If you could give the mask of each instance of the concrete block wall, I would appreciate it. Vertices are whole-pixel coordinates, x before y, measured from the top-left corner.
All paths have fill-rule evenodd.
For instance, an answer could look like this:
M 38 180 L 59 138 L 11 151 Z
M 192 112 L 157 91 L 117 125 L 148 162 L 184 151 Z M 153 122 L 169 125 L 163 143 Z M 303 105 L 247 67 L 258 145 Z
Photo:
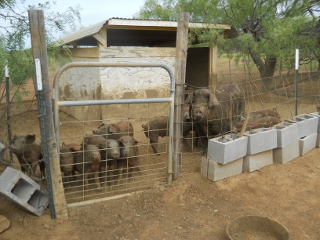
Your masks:
M 304 156 L 306 154 L 314 148 L 316 147 L 317 137 L 317 132 L 314 133 L 300 139 L 299 142 L 299 146 L 300 156 Z
M 299 127 L 298 123 L 294 122 L 283 122 L 285 123 L 281 123 L 274 127 L 277 131 L 277 148 L 274 149 L 273 154 L 273 158 L 275 163 L 285 164 L 286 163 L 298 157 L 300 153 L 299 150 Z
M 43 189 L 41 189 L 40 185 L 20 171 L 9 167 L 7 167 L 1 175 L 0 178 L 0 193 L 7 198 L 17 204 L 22 208 L 38 216 L 42 215 L 46 209 L 49 203 L 49 198 L 47 192 Z
M 266 151 L 261 152 L 254 154 L 249 154 L 244 157 L 243 164 L 243 170 L 247 172 L 252 172 L 260 169 L 269 165 L 273 164 L 273 150 L 268 150 Z
M 244 137 L 239 138 L 233 134 L 211 139 L 208 144 L 208 153 L 207 157 L 203 157 L 201 163 L 201 174 L 209 180 L 216 181 L 242 173 L 243 171 L 252 172 L 274 163 L 284 164 L 300 156 L 304 155 L 320 144 L 320 115 L 318 114 L 303 114 L 279 124 L 272 128 L 263 128 L 252 131 L 246 132 Z
M 298 124 L 296 123 L 292 123 L 287 122 L 279 124 L 273 128 L 277 131 L 277 148 L 283 148 L 295 142 L 298 142 L 299 138 L 299 133 Z
M 255 129 L 254 131 L 246 132 L 245 134 L 248 138 L 247 150 L 247 154 L 255 154 L 259 153 L 273 149 L 277 147 L 277 133 L 276 129 L 265 128 L 261 128 L 259 129 Z
M 317 132 L 318 127 L 318 123 L 319 119 L 315 116 L 311 114 L 301 114 L 303 115 L 299 115 L 293 118 L 292 117 L 292 121 L 297 122 L 298 124 L 299 138 L 302 138 L 314 133 Z
M 208 145 L 208 159 L 219 163 L 224 164 L 228 163 L 240 158 L 244 157 L 247 153 L 247 145 L 248 139 L 246 136 L 239 138 L 237 135 L 233 134 L 229 134 L 222 137 L 214 138 L 209 140 Z
M 237 175 L 242 173 L 243 169 L 243 158 L 240 158 L 228 163 L 224 164 L 222 164 L 213 160 L 210 160 L 206 158 L 202 158 L 201 165 L 201 174 L 206 178 L 212 181 L 216 181 L 224 179 L 233 176 Z
M 320 146 L 320 114 L 317 112 L 313 112 L 315 113 L 310 113 L 313 115 L 317 117 L 318 118 L 318 122 L 317 135 L 316 147 L 319 148 Z
M 286 146 L 281 148 L 277 148 L 273 150 L 273 159 L 274 163 L 284 164 L 300 156 L 299 143 L 299 141 L 296 141 Z

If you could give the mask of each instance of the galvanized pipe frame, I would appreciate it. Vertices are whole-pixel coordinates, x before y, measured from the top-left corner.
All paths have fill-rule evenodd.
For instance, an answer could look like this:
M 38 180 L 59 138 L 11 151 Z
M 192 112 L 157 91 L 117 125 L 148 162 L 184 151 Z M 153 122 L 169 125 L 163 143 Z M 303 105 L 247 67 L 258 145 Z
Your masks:
M 174 146 L 173 142 L 174 112 L 175 84 L 175 80 L 174 75 L 171 69 L 167 66 L 163 64 L 143 63 L 127 63 L 123 62 L 113 63 L 91 62 L 73 62 L 67 64 L 60 69 L 56 74 L 54 78 L 53 88 L 54 123 L 56 138 L 58 152 L 60 152 L 60 136 L 59 129 L 60 125 L 59 114 L 59 107 L 84 106 L 101 105 L 124 104 L 154 103 L 163 103 L 168 102 L 170 103 L 169 120 L 169 137 L 168 158 L 167 183 L 171 185 L 173 177 L 173 158 Z M 67 70 L 76 67 L 153 67 L 162 68 L 168 72 L 170 79 L 170 98 L 158 98 L 136 99 L 126 99 L 104 100 L 90 100 L 68 101 L 59 101 L 59 81 L 62 74 Z M 115 197 L 108 197 L 103 200 L 113 199 Z M 96 201 L 89 200 L 87 204 Z M 75 206 L 78 204 L 73 204 L 70 206 Z

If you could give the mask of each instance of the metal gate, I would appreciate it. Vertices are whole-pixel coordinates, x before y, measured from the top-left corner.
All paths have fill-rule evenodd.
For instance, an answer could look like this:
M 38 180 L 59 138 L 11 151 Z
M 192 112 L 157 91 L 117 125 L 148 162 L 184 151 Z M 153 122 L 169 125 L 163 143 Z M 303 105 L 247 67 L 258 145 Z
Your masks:
M 153 185 L 157 181 L 166 181 L 170 184 L 172 181 L 173 138 L 173 127 L 174 105 L 175 83 L 174 76 L 170 68 L 163 64 L 141 63 L 126 63 L 122 62 L 114 63 L 88 62 L 74 62 L 66 65 L 59 70 L 55 76 L 54 81 L 54 102 L 53 100 L 55 130 L 57 146 L 60 153 L 60 161 L 63 178 L 66 197 L 68 206 L 75 206 L 93 203 L 121 197 L 139 191 L 143 190 Z M 131 178 L 128 173 L 130 168 L 129 159 L 126 160 L 127 174 L 120 174 L 118 167 L 110 167 L 108 156 L 99 163 L 105 162 L 105 169 L 99 169 L 97 174 L 97 166 L 93 167 L 93 163 L 88 161 L 89 157 L 85 153 L 92 151 L 85 148 L 83 139 L 79 149 L 68 147 L 68 151 L 62 152 L 61 145 L 63 144 L 61 138 L 62 134 L 61 127 L 62 127 L 60 108 L 63 107 L 78 107 L 103 105 L 107 106 L 118 105 L 123 105 L 156 104 L 158 103 L 165 103 L 169 105 L 168 113 L 167 128 L 168 141 L 166 140 L 167 147 L 165 163 L 157 160 L 159 155 L 149 151 L 150 147 L 150 143 L 137 145 L 137 148 L 142 148 L 147 149 L 147 154 L 136 156 L 142 159 L 146 159 L 141 166 L 142 171 L 138 173 L 133 171 Z M 170 78 L 170 96 L 165 98 L 127 99 L 81 100 L 76 101 L 61 101 L 59 94 L 59 81 L 62 74 L 67 70 L 76 67 L 87 68 L 100 67 L 107 67 L 118 68 L 125 67 L 162 68 L 167 72 Z M 62 158 L 72 155 L 73 162 L 62 162 Z M 69 126 L 84 122 L 68 121 Z M 104 119 L 99 119 L 93 123 L 101 122 Z M 78 163 L 81 167 L 75 167 Z M 79 163 L 79 157 L 82 161 Z

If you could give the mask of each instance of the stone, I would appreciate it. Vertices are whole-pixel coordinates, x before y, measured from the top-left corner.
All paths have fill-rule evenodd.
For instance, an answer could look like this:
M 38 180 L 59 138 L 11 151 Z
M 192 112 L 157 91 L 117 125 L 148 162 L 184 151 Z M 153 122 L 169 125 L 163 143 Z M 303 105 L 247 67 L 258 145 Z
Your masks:
M 4 232 L 6 230 L 10 227 L 11 223 L 5 216 L 1 215 L 0 216 L 0 233 Z

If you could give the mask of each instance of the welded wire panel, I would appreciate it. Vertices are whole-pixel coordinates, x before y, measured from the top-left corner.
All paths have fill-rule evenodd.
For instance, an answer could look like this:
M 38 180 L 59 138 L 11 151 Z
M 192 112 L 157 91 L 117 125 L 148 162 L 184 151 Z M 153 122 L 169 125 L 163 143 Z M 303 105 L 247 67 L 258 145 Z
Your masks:
M 60 113 L 60 124 L 59 128 L 60 136 L 60 162 L 67 203 L 71 204 L 80 204 L 83 202 L 106 198 L 148 189 L 157 182 L 166 182 L 168 171 L 168 147 L 169 143 L 168 130 L 168 125 L 169 103 L 150 103 L 148 104 L 125 104 L 102 106 L 106 112 L 105 117 L 101 120 L 86 120 L 88 116 L 84 113 L 82 119 L 77 119 L 63 112 Z M 125 143 L 121 143 L 122 139 L 129 139 L 129 146 L 126 150 L 129 154 L 124 156 L 123 151 Z M 72 107 L 74 111 L 90 112 L 90 107 L 85 110 L 83 106 Z M 154 150 L 150 142 L 157 141 L 156 152 Z M 123 131 L 119 132 L 116 126 L 121 126 Z M 163 124 L 158 124 L 156 120 L 160 120 Z M 93 144 L 97 147 L 87 147 Z M 73 163 L 70 163 L 70 159 L 73 159 Z M 112 158 L 114 153 L 116 157 Z
M 294 78 L 293 74 L 276 75 L 272 78 L 262 79 L 257 75 L 253 75 L 246 67 L 242 72 L 234 67 L 224 74 L 221 70 L 218 75 L 218 83 L 217 88 L 224 84 L 237 83 L 243 94 L 245 105 L 245 110 L 243 114 L 233 115 L 227 115 L 229 117 L 238 119 L 233 126 L 230 126 L 230 130 L 238 134 L 240 133 L 245 122 L 246 115 L 249 114 L 249 118 L 243 129 L 245 131 L 254 131 L 260 128 L 270 128 L 284 121 L 289 120 L 295 116 L 295 104 L 296 100 L 295 93 Z M 199 171 L 201 158 L 206 156 L 206 144 L 208 139 L 228 134 L 228 131 L 213 135 L 210 129 L 213 119 L 223 122 L 227 120 L 227 117 L 223 117 L 221 113 L 213 117 L 207 117 L 208 113 L 206 113 L 201 122 L 203 132 L 199 134 L 196 130 L 197 125 L 200 121 L 190 116 L 190 120 L 193 126 L 191 132 L 186 136 L 181 136 L 182 141 L 189 141 L 189 150 L 182 151 L 182 171 Z M 298 114 L 317 112 L 317 106 L 319 106 L 319 82 L 320 77 L 319 72 L 309 72 L 306 68 L 305 71 L 299 74 Z M 226 99 L 218 99 L 220 104 L 216 107 L 218 113 L 221 105 L 226 102 L 233 108 L 236 106 L 235 102 L 229 100 L 227 95 Z M 194 89 L 199 89 L 193 86 L 187 86 L 187 93 Z M 189 122 L 185 121 L 183 126 L 188 126 Z M 227 112 L 227 107 L 220 110 Z M 213 106 L 210 111 L 214 111 Z M 209 102 L 209 98 L 205 101 Z M 188 107 L 193 105 L 185 105 Z M 207 110 L 210 107 L 206 106 Z

